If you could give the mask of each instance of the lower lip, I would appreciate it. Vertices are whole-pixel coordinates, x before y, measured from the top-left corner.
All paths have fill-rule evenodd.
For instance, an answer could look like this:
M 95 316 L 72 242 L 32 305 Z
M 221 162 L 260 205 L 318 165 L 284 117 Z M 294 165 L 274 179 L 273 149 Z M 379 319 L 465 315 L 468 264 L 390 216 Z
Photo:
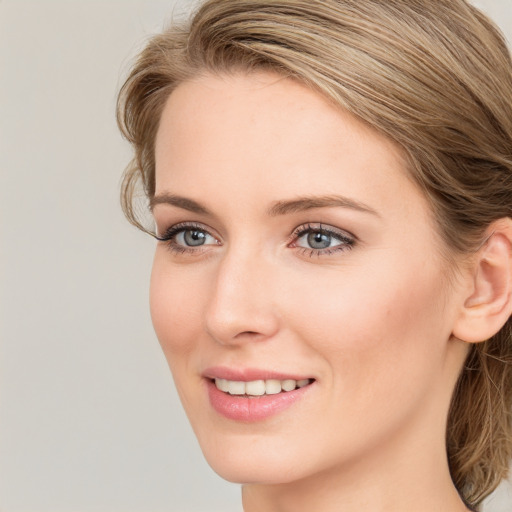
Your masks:
M 218 389 L 213 381 L 207 380 L 208 393 L 210 402 L 214 410 L 221 415 L 232 420 L 244 422 L 251 422 L 262 421 L 283 411 L 291 406 L 303 397 L 309 390 L 313 384 L 291 391 L 278 393 L 273 395 L 264 395 L 250 398 L 246 396 L 233 395 L 223 392 Z

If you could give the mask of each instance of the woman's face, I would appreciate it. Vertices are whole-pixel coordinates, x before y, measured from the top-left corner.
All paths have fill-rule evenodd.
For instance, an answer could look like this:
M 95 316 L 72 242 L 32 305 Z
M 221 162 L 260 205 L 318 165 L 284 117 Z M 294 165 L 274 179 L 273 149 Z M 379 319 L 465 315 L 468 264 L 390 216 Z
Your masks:
M 237 482 L 288 482 L 323 472 L 350 470 L 384 460 L 389 455 L 400 461 L 400 452 L 412 462 L 434 449 L 444 451 L 444 425 L 450 397 L 466 349 L 449 338 L 458 313 L 461 293 L 456 283 L 446 284 L 447 271 L 428 203 L 407 175 L 401 151 L 388 140 L 299 83 L 262 72 L 251 75 L 207 76 L 178 86 L 165 106 L 156 142 L 156 191 L 153 210 L 159 237 L 151 281 L 151 309 L 154 326 L 170 366 L 184 406 L 207 460 L 221 476 Z

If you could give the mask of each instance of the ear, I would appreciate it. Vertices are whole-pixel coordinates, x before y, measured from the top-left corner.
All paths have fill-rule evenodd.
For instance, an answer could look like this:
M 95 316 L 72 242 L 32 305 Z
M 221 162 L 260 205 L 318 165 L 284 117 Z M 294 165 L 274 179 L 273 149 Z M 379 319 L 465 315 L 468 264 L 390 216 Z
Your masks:
M 468 277 L 470 281 L 469 292 L 466 297 L 452 333 L 458 339 L 472 343 L 481 342 L 490 338 L 502 328 L 512 313 L 512 219 L 505 218 L 493 223 L 486 232 L 488 237 L 482 248 L 478 251 L 471 267 L 471 271 Z

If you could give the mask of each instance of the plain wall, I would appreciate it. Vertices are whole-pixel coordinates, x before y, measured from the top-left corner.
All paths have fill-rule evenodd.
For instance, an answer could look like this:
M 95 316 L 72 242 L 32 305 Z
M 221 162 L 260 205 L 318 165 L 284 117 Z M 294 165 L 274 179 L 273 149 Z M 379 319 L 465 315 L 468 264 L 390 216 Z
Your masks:
M 221 512 L 241 511 L 239 488 L 218 478 L 204 461 L 177 398 L 167 366 L 153 333 L 148 312 L 148 284 L 154 241 L 126 224 L 117 201 L 121 173 L 130 158 L 130 147 L 119 137 L 114 118 L 116 93 L 133 57 L 148 36 L 160 30 L 165 22 L 189 9 L 192 2 L 152 0 L 65 1 L 51 0 L 0 0 L 0 511 L 5 512 Z M 479 0 L 512 39 L 512 0 Z M 486 512 L 504 512 L 512 508 L 512 489 L 504 485 L 485 507 Z

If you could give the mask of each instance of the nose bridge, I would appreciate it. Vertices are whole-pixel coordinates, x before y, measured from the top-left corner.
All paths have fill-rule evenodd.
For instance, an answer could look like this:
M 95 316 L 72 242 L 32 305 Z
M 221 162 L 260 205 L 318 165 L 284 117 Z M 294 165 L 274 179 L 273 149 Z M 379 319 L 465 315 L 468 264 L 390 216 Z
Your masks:
M 206 329 L 213 338 L 223 344 L 237 343 L 249 339 L 265 339 L 273 335 L 278 327 L 277 316 L 272 295 L 272 266 L 263 256 L 260 252 L 255 252 L 247 247 L 240 246 L 228 249 L 218 264 L 217 271 L 213 284 L 206 313 Z

